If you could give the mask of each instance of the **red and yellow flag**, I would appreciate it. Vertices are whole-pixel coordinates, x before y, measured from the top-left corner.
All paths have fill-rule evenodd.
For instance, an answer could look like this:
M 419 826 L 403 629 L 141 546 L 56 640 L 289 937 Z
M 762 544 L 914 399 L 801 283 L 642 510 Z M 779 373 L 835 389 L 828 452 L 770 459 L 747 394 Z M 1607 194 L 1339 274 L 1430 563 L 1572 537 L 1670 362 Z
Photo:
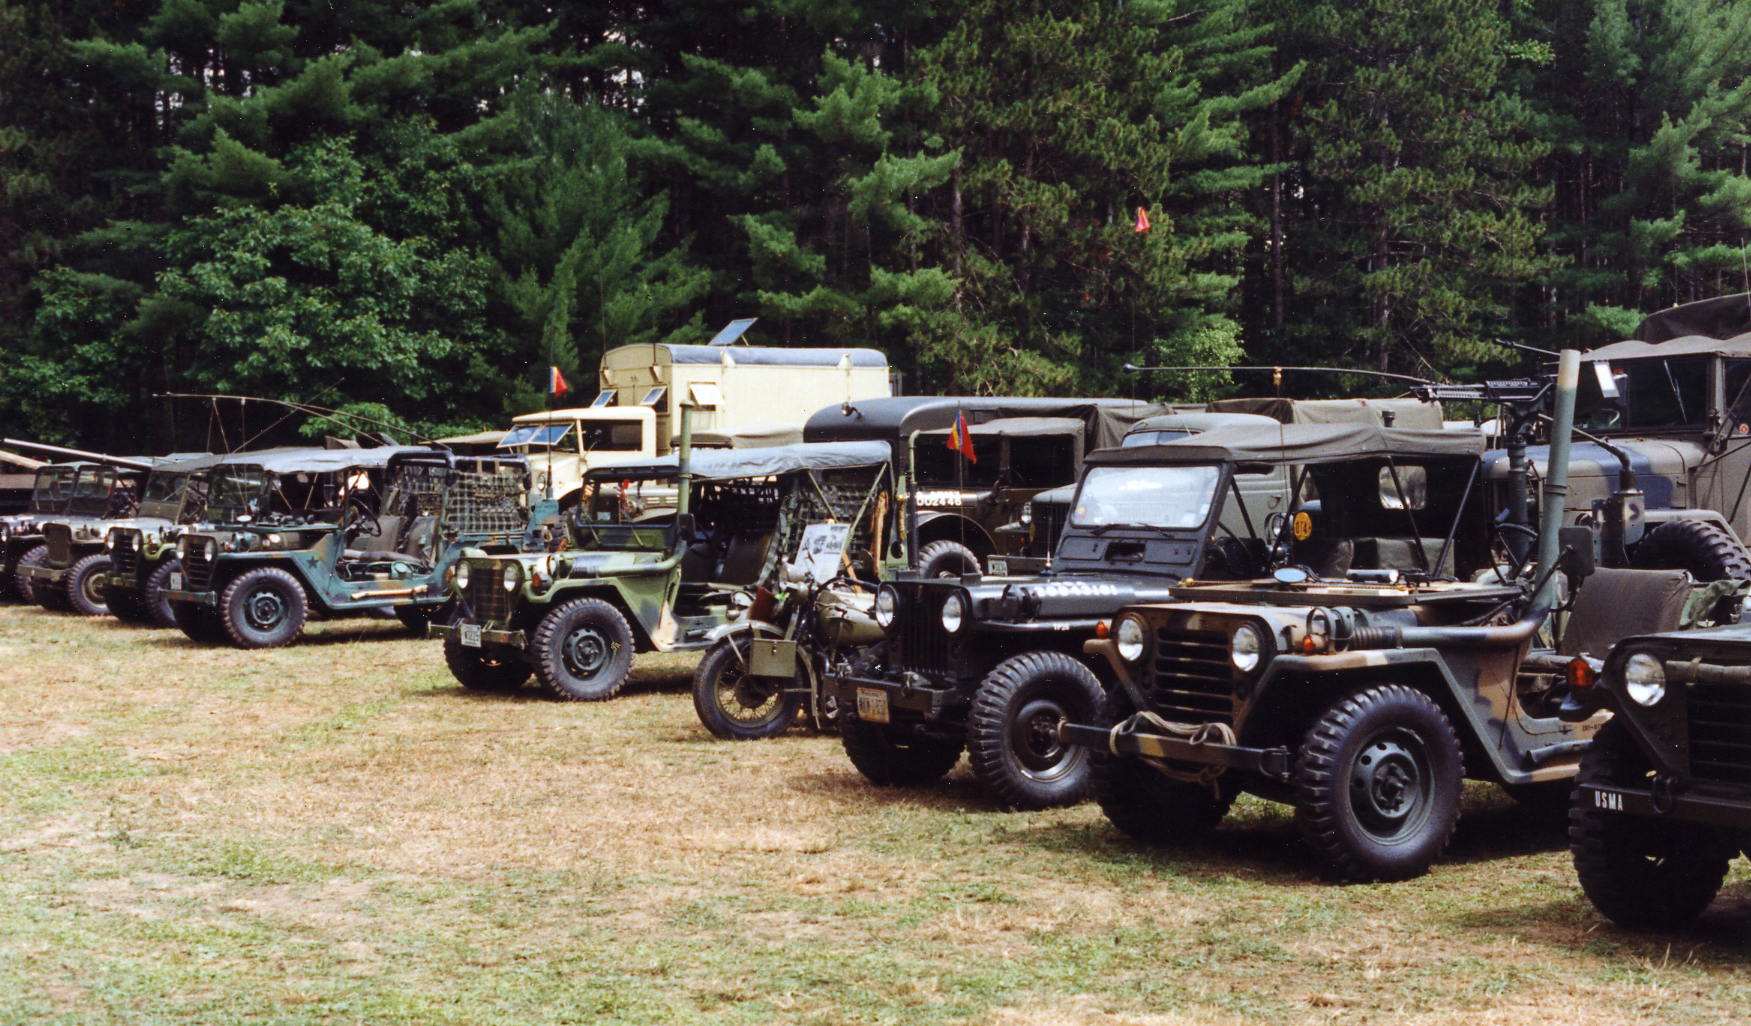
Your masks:
M 550 365 L 550 394 L 555 397 L 559 397 L 568 391 L 569 387 L 558 367 Z
M 947 440 L 947 448 L 960 453 L 971 462 L 977 462 L 973 441 L 970 432 L 964 413 L 959 413 L 955 424 L 949 433 Z
M 1139 233 L 1145 232 L 1149 230 L 1151 226 L 1145 207 L 1139 206 L 1136 212 L 1136 219 L 1134 227 L 1134 232 Z

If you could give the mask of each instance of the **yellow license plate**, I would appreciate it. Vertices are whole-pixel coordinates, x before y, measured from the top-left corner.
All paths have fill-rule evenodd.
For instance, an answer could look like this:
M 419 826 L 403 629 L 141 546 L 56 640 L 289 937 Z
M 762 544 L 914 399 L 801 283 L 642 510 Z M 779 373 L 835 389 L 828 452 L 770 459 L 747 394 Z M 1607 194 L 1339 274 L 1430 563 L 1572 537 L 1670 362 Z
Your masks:
M 888 696 L 884 691 L 859 688 L 856 693 L 857 713 L 859 718 L 871 722 L 890 723 Z

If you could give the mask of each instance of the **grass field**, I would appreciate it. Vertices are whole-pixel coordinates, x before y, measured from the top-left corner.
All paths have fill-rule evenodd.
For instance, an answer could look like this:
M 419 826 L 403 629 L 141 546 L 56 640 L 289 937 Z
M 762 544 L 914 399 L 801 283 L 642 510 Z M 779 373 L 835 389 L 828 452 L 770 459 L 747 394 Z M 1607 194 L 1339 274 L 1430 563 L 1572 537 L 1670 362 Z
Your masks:
M 1150 852 L 1120 839 L 1093 806 L 1025 815 L 986 805 L 961 766 L 938 789 L 887 792 L 865 785 L 832 738 L 802 734 L 748 745 L 713 741 L 697 723 L 686 692 L 692 659 L 642 656 L 626 696 L 598 706 L 466 693 L 450 680 L 435 642 L 409 640 L 385 620 L 320 624 L 298 646 L 264 653 L 197 647 L 179 635 L 4 606 L 0 621 L 0 1023 L 1137 1023 L 1694 1023 L 1742 1021 L 1751 1015 L 1751 895 L 1743 862 L 1707 919 L 1688 935 L 1632 936 L 1607 926 L 1578 893 L 1559 829 L 1478 785 L 1449 856 L 1427 878 L 1396 885 L 1332 887 L 1312 874 L 1282 807 L 1244 801 L 1211 842 L 1186 852 Z

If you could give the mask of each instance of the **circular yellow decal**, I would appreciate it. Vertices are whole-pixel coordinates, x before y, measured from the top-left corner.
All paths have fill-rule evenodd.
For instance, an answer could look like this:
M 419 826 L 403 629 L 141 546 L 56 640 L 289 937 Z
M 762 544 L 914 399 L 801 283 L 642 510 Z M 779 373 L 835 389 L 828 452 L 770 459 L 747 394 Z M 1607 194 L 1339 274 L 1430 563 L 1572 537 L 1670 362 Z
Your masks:
M 1294 514 L 1291 527 L 1293 536 L 1296 541 L 1305 541 L 1311 536 L 1313 528 L 1313 522 L 1309 513 L 1302 511 Z

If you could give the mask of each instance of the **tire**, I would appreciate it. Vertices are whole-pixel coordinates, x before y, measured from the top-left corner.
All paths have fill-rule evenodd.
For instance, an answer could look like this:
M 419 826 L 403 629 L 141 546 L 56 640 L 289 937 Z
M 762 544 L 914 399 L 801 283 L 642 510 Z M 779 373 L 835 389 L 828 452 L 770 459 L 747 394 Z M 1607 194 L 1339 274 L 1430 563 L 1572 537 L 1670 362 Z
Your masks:
M 963 747 L 962 743 L 917 735 L 904 727 L 861 720 L 854 713 L 842 712 L 837 724 L 842 744 L 849 759 L 864 777 L 877 786 L 919 786 L 936 782 L 948 773 L 959 760 Z
M 1645 817 L 1606 812 L 1580 803 L 1579 791 L 1569 810 L 1569 845 L 1583 892 L 1600 912 L 1622 928 L 1645 930 L 1670 930 L 1689 924 L 1709 906 L 1724 880 L 1735 845 L 1719 832 L 1701 824 L 1675 824 Z M 1607 722 L 1582 758 L 1577 783 L 1646 785 L 1648 765 L 1630 737 L 1617 723 Z
M 1427 695 L 1400 684 L 1385 684 L 1348 694 L 1326 709 L 1308 730 L 1297 755 L 1293 784 L 1296 797 L 1296 819 L 1301 835 L 1331 875 L 1344 880 L 1400 880 L 1424 874 L 1446 846 L 1457 823 L 1464 772 L 1459 742 L 1446 716 Z
M 581 598 L 557 607 L 543 618 L 533 634 L 530 654 L 536 676 L 553 697 L 570 701 L 597 701 L 611 699 L 621 690 L 629 676 L 635 644 L 629 626 L 617 608 L 602 599 Z
M 27 567 L 41 566 L 47 558 L 47 544 L 39 544 L 27 550 L 17 561 L 13 578 L 13 591 L 20 601 L 33 605 L 39 601 L 34 582 L 25 572 Z
M 1655 525 L 1636 547 L 1632 561 L 1636 567 L 1647 569 L 1686 569 L 1698 581 L 1751 578 L 1751 554 L 1732 532 L 1712 521 L 1692 520 L 1674 520 Z
M 163 593 L 168 589 L 170 576 L 181 571 L 180 562 L 173 558 L 164 562 L 149 575 L 143 598 L 143 607 L 153 624 L 160 627 L 171 628 L 179 626 L 170 601 Z
M 496 692 L 509 692 L 517 689 L 529 679 L 533 671 L 529 664 L 513 649 L 493 649 L 464 647 L 455 637 L 446 637 L 443 643 L 445 662 L 453 676 L 463 687 L 472 690 Z
M 307 619 L 308 601 L 302 585 L 291 573 L 276 567 L 258 567 L 239 575 L 224 587 L 219 598 L 219 619 L 230 642 L 238 648 L 257 649 L 284 646 L 298 637 Z
M 967 750 L 976 779 L 1004 804 L 1023 811 L 1073 804 L 1087 797 L 1089 786 L 1089 749 L 1066 744 L 1058 739 L 1058 727 L 1064 722 L 1093 723 L 1106 697 L 1099 681 L 1085 665 L 1065 653 L 1048 651 L 1022 654 L 1003 661 L 986 676 L 974 694 L 967 724 Z
M 803 697 L 794 680 L 750 677 L 746 671 L 752 639 L 745 633 L 720 640 L 700 662 L 692 681 L 693 704 L 701 722 L 714 736 L 729 740 L 757 740 L 781 734 L 794 722 L 803 704 Z
M 122 622 L 135 625 L 147 625 L 151 623 L 150 615 L 146 610 L 143 595 L 136 590 L 112 586 L 106 592 L 106 604 L 111 615 Z
M 1195 841 L 1212 831 L 1226 815 L 1234 798 L 1229 792 L 1171 778 L 1139 759 L 1116 755 L 1104 749 L 1090 749 L 1090 790 L 1109 822 L 1132 839 L 1152 845 L 1184 845 Z M 1136 712 L 1127 692 L 1116 688 L 1107 697 L 1095 722 L 1107 728 L 1117 724 Z
M 191 640 L 204 644 L 216 644 L 230 641 L 226 631 L 217 614 L 212 609 L 196 603 L 179 601 L 167 603 L 172 607 L 172 617 L 175 624 Z
M 951 540 L 938 540 L 922 547 L 918 554 L 918 569 L 923 576 L 932 578 L 943 577 L 958 577 L 965 573 L 981 573 L 981 564 L 976 554 L 965 545 Z
M 98 553 L 89 555 L 75 561 L 69 569 L 64 585 L 64 593 L 67 604 L 74 613 L 84 616 L 103 616 L 109 613 L 106 578 L 111 566 L 111 559 L 107 554 Z

